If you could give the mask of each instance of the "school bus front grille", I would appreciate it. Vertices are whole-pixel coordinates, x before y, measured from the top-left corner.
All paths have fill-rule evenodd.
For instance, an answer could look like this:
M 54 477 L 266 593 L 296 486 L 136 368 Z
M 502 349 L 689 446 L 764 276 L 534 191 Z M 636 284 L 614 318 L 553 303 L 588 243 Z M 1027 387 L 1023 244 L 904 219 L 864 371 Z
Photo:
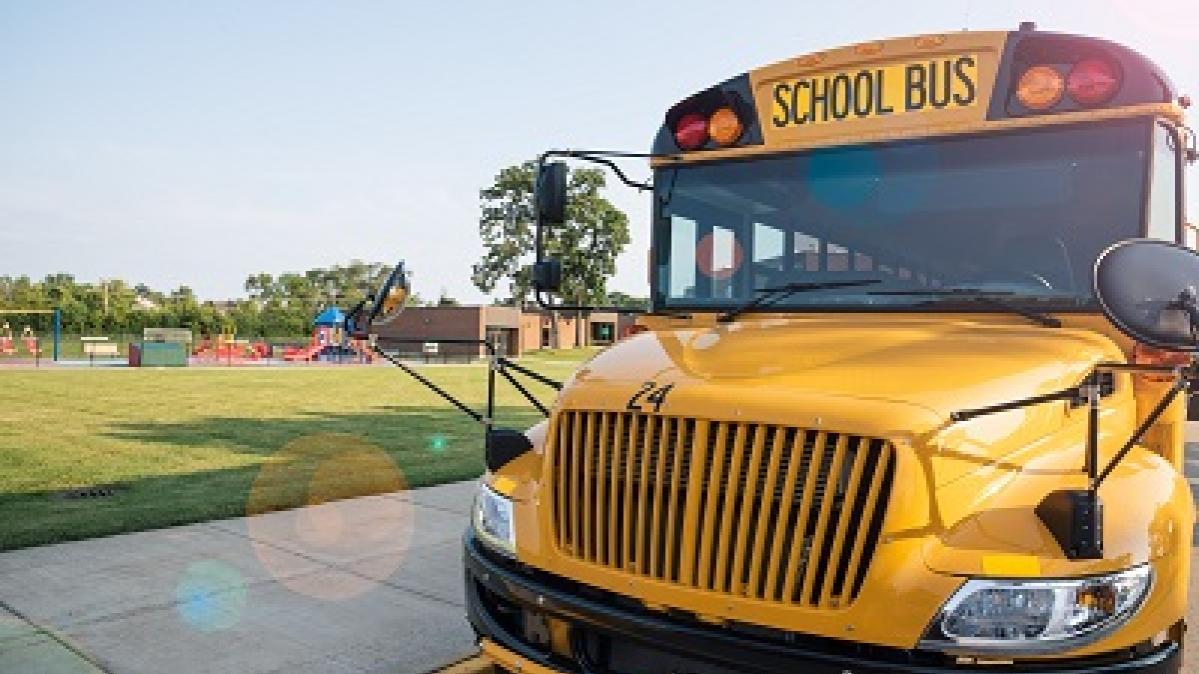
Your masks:
M 895 460 L 892 446 L 880 439 L 765 424 L 720 422 L 637 413 L 563 411 L 557 420 L 553 456 L 553 513 L 556 541 L 563 554 L 602 566 L 691 587 L 755 599 L 820 608 L 844 607 L 856 597 L 873 553 L 888 498 Z

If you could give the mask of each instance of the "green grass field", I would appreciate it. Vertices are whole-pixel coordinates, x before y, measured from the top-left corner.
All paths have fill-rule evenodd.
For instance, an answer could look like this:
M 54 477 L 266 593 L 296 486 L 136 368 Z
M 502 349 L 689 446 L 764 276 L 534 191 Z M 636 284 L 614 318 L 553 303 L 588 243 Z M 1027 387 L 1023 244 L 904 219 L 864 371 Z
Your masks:
M 473 477 L 482 471 L 482 428 L 393 367 L 329 367 L 141 369 L 53 369 L 0 371 L 0 550 L 234 516 L 407 487 L 418 487 Z M 480 409 L 485 399 L 485 368 L 482 364 L 420 367 L 429 377 Z M 542 418 L 505 381 L 497 379 L 497 424 L 523 428 Z M 521 363 L 561 381 L 590 350 L 528 355 Z M 73 497 L 62 492 L 100 485 L 114 486 L 111 496 Z M 548 402 L 554 392 L 538 384 L 529 387 Z

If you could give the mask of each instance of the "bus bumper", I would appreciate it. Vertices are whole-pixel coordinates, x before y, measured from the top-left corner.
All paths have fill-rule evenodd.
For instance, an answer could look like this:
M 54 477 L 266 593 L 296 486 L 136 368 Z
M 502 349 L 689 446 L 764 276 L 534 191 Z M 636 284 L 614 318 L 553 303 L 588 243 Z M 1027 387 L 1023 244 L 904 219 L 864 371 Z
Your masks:
M 1002 665 L 949 665 L 930 661 L 940 656 L 925 653 L 923 658 L 901 651 L 872 649 L 864 656 L 856 645 L 828 640 L 812 640 L 812 644 L 766 640 L 665 616 L 571 590 L 569 582 L 521 569 L 517 564 L 494 557 L 468 532 L 464 540 L 465 590 L 468 617 L 479 638 L 484 654 L 502 669 L 523 674 L 647 674 L 651 672 L 721 674 L 737 672 L 827 674 L 896 674 L 903 671 L 924 674 L 958 674 L 996 671 L 1065 674 L 1174 674 L 1181 668 L 1182 648 L 1171 641 L 1137 657 L 1090 658 L 1084 661 L 1039 661 Z M 568 624 L 570 654 L 554 653 L 549 647 L 535 644 L 527 635 L 528 614 Z

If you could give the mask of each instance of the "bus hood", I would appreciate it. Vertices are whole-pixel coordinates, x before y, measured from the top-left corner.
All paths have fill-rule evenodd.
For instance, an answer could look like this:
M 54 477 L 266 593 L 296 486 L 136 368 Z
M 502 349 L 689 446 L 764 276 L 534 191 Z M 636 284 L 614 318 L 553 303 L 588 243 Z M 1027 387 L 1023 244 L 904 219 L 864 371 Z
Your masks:
M 1125 359 L 1114 342 L 1093 330 L 1036 326 L 1016 317 L 944 315 L 917 317 L 858 314 L 770 319 L 745 319 L 731 324 L 644 333 L 619 344 L 596 357 L 580 371 L 581 379 L 636 382 L 652 380 L 683 385 L 768 387 L 781 396 L 809 391 L 866 399 L 886 400 L 918 406 L 942 421 L 954 410 L 993 404 L 1077 384 L 1096 362 Z
M 934 481 L 940 485 L 1061 428 L 1069 413 L 1064 404 L 1042 406 L 951 424 L 951 412 L 1005 402 L 1078 384 L 1098 361 L 1124 360 L 1123 354 L 1110 339 L 1090 329 L 1039 327 L 1020 318 L 985 314 L 915 316 L 842 314 L 821 316 L 755 317 L 729 324 L 647 332 L 622 341 L 583 366 L 563 393 L 562 406 L 595 409 L 655 408 L 636 393 L 650 383 L 673 386 L 657 411 L 664 414 L 791 425 L 882 437 L 921 449 L 939 448 L 937 454 L 965 453 L 960 461 L 943 460 Z

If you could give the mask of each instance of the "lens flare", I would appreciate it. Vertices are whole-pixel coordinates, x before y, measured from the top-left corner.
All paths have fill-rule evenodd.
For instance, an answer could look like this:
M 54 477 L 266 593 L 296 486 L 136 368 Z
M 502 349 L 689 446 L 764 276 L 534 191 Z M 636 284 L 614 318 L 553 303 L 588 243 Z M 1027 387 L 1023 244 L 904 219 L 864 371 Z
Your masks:
M 247 591 L 245 582 L 241 574 L 234 568 L 225 563 L 213 560 L 204 560 L 188 566 L 176 588 L 176 608 L 181 618 L 189 625 L 203 632 L 213 632 L 233 627 L 239 622 L 246 602 Z
M 247 500 L 248 532 L 258 559 L 276 580 L 295 592 L 320 599 L 335 600 L 349 599 L 370 591 L 397 571 L 404 561 L 411 542 L 413 507 L 399 492 L 406 490 L 405 478 L 385 450 L 358 437 L 338 434 L 319 434 L 298 439 L 285 446 L 263 466 L 253 484 Z
M 881 168 L 875 151 L 870 148 L 850 148 L 823 152 L 814 154 L 808 164 L 807 187 L 814 200 L 825 207 L 836 210 L 852 210 L 866 205 L 875 195 L 881 184 Z

